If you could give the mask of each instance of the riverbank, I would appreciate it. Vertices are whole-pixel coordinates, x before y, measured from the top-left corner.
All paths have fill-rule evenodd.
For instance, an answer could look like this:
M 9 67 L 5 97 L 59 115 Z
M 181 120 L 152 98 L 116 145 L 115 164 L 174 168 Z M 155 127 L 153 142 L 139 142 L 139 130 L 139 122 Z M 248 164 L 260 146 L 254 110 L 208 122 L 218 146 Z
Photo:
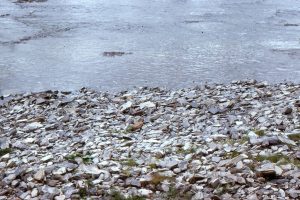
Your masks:
M 145 88 L 117 93 L 102 93 L 83 88 L 77 93 L 52 91 L 16 96 L 0 106 L 0 157 L 0 199 L 81 199 L 85 198 L 98 199 L 249 199 L 275 198 L 280 199 L 296 199 L 300 197 L 300 153 L 299 149 L 300 129 L 299 115 L 300 111 L 300 85 L 286 83 L 271 85 L 263 82 L 249 81 L 241 81 L 225 85 L 205 85 L 193 88 L 169 91 L 158 88 Z

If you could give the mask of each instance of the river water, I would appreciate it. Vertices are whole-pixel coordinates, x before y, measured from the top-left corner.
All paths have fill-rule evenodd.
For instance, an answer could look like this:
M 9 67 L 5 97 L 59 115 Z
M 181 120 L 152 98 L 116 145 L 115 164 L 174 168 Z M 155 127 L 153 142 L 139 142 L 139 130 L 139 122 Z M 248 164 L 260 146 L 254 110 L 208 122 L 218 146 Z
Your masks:
M 14 0 L 0 0 L 0 94 L 30 91 L 37 91 L 50 89 L 75 90 L 85 86 L 103 90 L 117 90 L 129 88 L 136 86 L 165 86 L 170 88 L 187 87 L 208 82 L 218 82 L 225 83 L 233 80 L 251 78 L 273 82 L 289 81 L 300 82 L 300 0 L 161 0 L 54 0 L 26 3 L 19 3 Z M 114 56 L 111 52 L 124 52 Z

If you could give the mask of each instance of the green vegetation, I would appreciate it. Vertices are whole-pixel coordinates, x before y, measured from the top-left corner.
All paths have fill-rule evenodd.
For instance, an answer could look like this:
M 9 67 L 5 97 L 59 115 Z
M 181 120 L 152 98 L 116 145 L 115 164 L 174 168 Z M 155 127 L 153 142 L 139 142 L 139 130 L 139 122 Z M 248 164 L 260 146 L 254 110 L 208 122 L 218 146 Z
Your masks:
M 222 140 L 221 143 L 224 144 L 234 145 L 235 143 L 242 144 L 243 144 L 249 141 L 249 137 L 246 135 L 243 136 L 239 139 L 230 139 Z
M 264 136 L 265 136 L 265 131 L 263 130 L 254 130 L 255 134 L 261 137 Z
M 86 188 L 80 188 L 79 190 L 79 194 L 81 198 L 86 198 L 88 196 L 88 192 Z
M 158 173 L 154 173 L 150 176 L 152 176 L 151 182 L 150 183 L 156 186 L 157 185 L 158 185 L 164 181 L 166 180 L 173 181 L 174 181 L 174 178 L 172 177 L 164 176 Z
M 179 147 L 176 152 L 178 154 L 188 154 L 195 153 L 196 152 L 196 148 L 195 147 L 191 147 L 188 149 L 186 149 L 186 150 L 181 147 Z
M 10 148 L 6 148 L 4 149 L 0 149 L 0 157 L 1 157 L 7 154 L 12 152 L 12 149 Z
M 174 187 L 174 185 L 172 184 L 169 189 L 169 190 L 164 196 L 162 199 L 169 200 L 190 200 L 192 197 L 194 195 L 190 192 L 183 193 Z
M 169 189 L 168 193 L 167 191 L 167 195 L 166 199 L 168 200 L 172 200 L 176 199 L 176 198 L 179 193 L 175 187 L 173 186 L 172 185 Z
M 294 141 L 299 141 L 300 139 L 300 133 L 295 133 L 297 134 L 290 134 L 289 133 L 288 138 Z
M 133 167 L 138 165 L 135 160 L 130 158 L 130 159 L 127 160 L 121 163 L 124 165 L 128 165 L 127 166 Z
M 224 157 L 227 159 L 231 159 L 236 157 L 240 155 L 241 153 L 235 150 L 227 153 L 225 153 Z
M 231 193 L 233 189 L 233 185 L 229 183 L 225 184 L 221 184 L 215 189 L 214 193 L 218 195 L 221 195 L 227 193 Z
M 131 125 L 129 125 L 126 130 L 125 133 L 129 133 L 134 131 L 134 127 Z
M 92 161 L 92 157 L 91 159 L 90 155 L 85 155 L 85 156 L 80 153 L 73 153 L 75 154 L 71 154 L 67 156 L 65 156 L 65 159 L 69 161 L 73 161 L 74 162 L 76 158 L 82 158 L 83 163 L 88 164 L 90 164 Z
M 281 165 L 288 164 L 292 164 L 298 167 L 300 167 L 300 162 L 299 160 L 289 156 L 281 154 L 282 153 L 278 153 L 276 154 L 269 155 L 267 156 L 263 156 L 259 155 L 254 158 L 255 161 L 260 162 L 267 160 L 273 163 L 279 164 Z
M 151 169 L 156 169 L 157 167 L 158 166 L 154 163 L 150 163 L 149 166 Z

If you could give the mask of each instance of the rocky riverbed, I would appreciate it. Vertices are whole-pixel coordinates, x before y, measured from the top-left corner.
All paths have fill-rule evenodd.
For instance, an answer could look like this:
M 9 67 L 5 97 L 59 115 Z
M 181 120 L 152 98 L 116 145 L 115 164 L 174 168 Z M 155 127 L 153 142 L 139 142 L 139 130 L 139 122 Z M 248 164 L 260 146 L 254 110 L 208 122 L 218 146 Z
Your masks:
M 84 88 L 77 92 L 49 91 L 38 93 L 17 95 L 3 100 L 0 106 L 0 199 L 110 199 L 114 200 L 163 199 L 250 199 L 300 199 L 300 152 L 299 148 L 300 130 L 300 85 L 289 83 L 270 85 L 264 82 L 249 81 L 233 82 L 227 85 L 205 85 L 192 88 L 171 91 L 159 88 L 143 88 L 115 93 L 98 92 Z

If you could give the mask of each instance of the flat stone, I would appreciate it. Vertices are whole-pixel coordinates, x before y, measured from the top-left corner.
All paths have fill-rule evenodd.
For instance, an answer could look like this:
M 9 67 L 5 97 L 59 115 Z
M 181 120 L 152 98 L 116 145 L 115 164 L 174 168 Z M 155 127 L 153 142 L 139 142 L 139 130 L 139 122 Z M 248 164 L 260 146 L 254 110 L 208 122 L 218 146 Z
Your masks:
M 146 189 L 139 189 L 138 192 L 141 196 L 149 197 L 149 196 L 153 194 L 154 193 L 150 190 Z
M 38 129 L 43 127 L 44 126 L 40 123 L 38 122 L 34 122 L 32 123 L 31 123 L 25 126 L 24 129 L 25 131 L 29 132 L 30 131 L 34 131 Z
M 139 105 L 140 109 L 149 108 L 154 108 L 156 106 L 153 102 L 147 101 L 148 102 L 144 102 Z
M 42 163 L 43 162 L 47 162 L 53 159 L 53 155 L 48 155 L 46 156 L 41 158 Z

